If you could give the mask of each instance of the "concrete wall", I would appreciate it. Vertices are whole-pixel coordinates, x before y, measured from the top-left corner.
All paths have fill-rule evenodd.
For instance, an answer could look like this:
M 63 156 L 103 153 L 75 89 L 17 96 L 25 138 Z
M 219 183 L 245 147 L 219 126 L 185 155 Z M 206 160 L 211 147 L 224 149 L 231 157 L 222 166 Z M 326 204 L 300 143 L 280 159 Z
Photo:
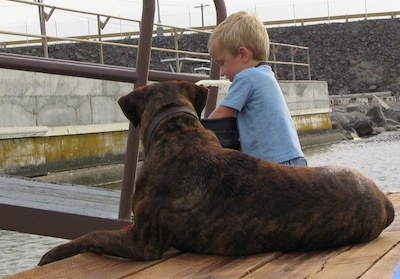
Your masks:
M 127 121 L 116 102 L 119 97 L 129 92 L 133 89 L 133 84 L 72 77 L 4 69 L 0 69 L 0 109 L 2 117 L 0 119 L 0 127 L 43 126 L 49 126 L 82 125 L 122 122 Z
M 80 168 L 123 161 L 127 138 L 128 123 L 117 103 L 118 98 L 133 90 L 133 84 L 20 71 L 0 69 L 0 173 L 5 173 L 29 175 L 37 175 L 50 172 Z M 331 124 L 329 116 L 329 102 L 327 86 L 326 82 L 316 81 L 282 81 L 280 83 L 297 128 L 299 135 L 331 130 Z M 219 101 L 223 98 L 227 90 L 227 86 L 219 88 Z

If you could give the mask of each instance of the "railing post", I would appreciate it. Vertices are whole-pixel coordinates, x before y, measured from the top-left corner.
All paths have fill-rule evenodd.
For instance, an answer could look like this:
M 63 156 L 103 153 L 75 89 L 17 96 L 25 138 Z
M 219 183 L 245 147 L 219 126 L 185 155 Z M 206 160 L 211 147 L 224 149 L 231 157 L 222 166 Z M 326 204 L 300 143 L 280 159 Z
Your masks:
M 176 72 L 179 73 L 181 72 L 181 66 L 179 62 L 179 41 L 179 36 L 178 32 L 176 28 L 173 29 L 174 35 L 174 47 L 176 51 L 175 53 L 176 63 Z
M 308 67 L 307 65 L 308 71 L 308 77 L 310 81 L 311 79 L 311 72 L 310 61 L 309 48 L 307 48 L 307 61 Z
M 130 220 L 132 212 L 132 200 L 135 189 L 136 170 L 137 170 L 139 143 L 139 127 L 134 127 L 131 122 L 129 126 L 128 139 L 125 160 L 124 173 L 121 192 L 119 212 L 119 219 L 123 219 Z M 155 0 L 143 0 L 143 9 L 141 22 L 147 24 L 140 24 L 140 36 L 137 54 L 136 64 L 137 80 L 134 87 L 136 88 L 147 84 L 149 73 L 150 58 L 151 50 L 153 27 L 155 8 Z
M 273 61 L 275 62 L 274 65 L 274 70 L 275 78 L 278 79 L 278 73 L 276 59 L 276 54 L 278 50 L 279 47 L 276 47 L 273 43 L 272 46 L 272 53 Z
M 205 117 L 207 118 L 212 111 L 213 111 L 216 106 L 218 94 L 218 87 L 211 87 L 210 90 L 207 100 L 207 101 L 204 113 Z M 227 16 L 226 8 L 224 0 L 214 0 L 214 4 L 216 9 L 217 19 L 217 25 L 223 21 Z M 211 60 L 210 71 L 210 78 L 216 80 L 220 79 L 220 72 L 218 64 L 214 62 L 216 61 Z
M 295 68 L 295 64 L 293 63 L 295 63 L 294 56 L 296 55 L 298 48 L 296 47 L 291 47 L 291 54 L 292 70 L 292 80 L 296 80 Z
M 100 19 L 100 15 L 98 14 L 97 13 L 97 18 L 98 34 L 98 38 L 100 43 L 99 45 L 99 49 L 100 63 L 103 64 L 104 64 L 104 50 L 103 46 L 102 35 L 101 30 L 104 29 L 104 28 L 108 22 L 110 18 L 111 17 L 107 17 L 106 21 L 104 22 L 103 23 Z
M 44 57 L 48 58 L 49 54 L 48 53 L 48 46 L 46 32 L 46 27 L 45 23 L 46 21 L 45 17 L 46 17 L 43 6 L 39 5 L 38 7 L 39 13 L 40 27 L 42 38 L 42 45 L 44 53 Z M 39 3 L 43 3 L 43 0 L 35 0 L 35 2 Z
M 97 15 L 97 23 L 98 35 L 98 39 L 100 43 L 99 46 L 99 51 L 100 63 L 103 64 L 104 64 L 103 49 L 103 47 L 101 35 L 101 26 L 100 15 Z

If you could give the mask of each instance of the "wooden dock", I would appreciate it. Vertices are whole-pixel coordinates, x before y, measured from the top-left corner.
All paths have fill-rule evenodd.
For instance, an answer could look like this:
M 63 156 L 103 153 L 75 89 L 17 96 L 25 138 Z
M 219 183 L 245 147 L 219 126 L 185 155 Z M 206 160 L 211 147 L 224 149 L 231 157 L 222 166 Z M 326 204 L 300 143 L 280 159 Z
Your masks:
M 9 279 L 16 278 L 325 278 L 385 278 L 392 279 L 396 269 L 400 262 L 400 193 L 389 193 L 389 197 L 395 205 L 396 214 L 395 221 L 375 240 L 366 244 L 342 247 L 334 250 L 302 253 L 288 253 L 276 252 L 243 257 L 228 257 L 185 253 L 172 249 L 164 255 L 162 259 L 153 261 L 132 261 L 89 253 L 79 255 L 41 267 L 37 267 L 8 277 Z M 89 214 L 104 210 L 116 210 L 115 202 L 119 199 L 114 191 L 108 192 L 109 197 L 93 197 L 93 199 L 101 199 L 96 202 L 87 200 L 94 212 L 85 212 Z M 82 199 L 82 194 L 88 191 L 92 194 L 104 195 L 105 192 L 83 188 L 75 187 L 76 196 L 68 199 Z M 46 194 L 57 200 L 57 195 L 52 192 L 55 185 L 41 184 L 44 188 L 35 191 L 47 190 Z M 4 187 L 0 185 L 1 196 L 0 202 L 5 202 Z M 115 212 L 103 212 L 103 217 L 115 217 Z M 93 209 L 97 207 L 98 203 L 107 202 L 102 208 Z M 37 199 L 31 202 L 41 203 Z M 83 197 L 89 199 L 90 194 Z M 28 185 L 24 185 L 26 192 Z M 62 192 L 57 193 L 62 196 Z
M 104 189 L 79 185 L 70 185 L 66 184 L 42 182 L 20 177 L 4 176 L 0 176 L 0 229 L 7 230 L 72 239 L 94 230 L 107 229 L 120 229 L 132 223 L 130 221 L 118 220 L 118 212 L 120 197 L 120 191 L 116 190 Z

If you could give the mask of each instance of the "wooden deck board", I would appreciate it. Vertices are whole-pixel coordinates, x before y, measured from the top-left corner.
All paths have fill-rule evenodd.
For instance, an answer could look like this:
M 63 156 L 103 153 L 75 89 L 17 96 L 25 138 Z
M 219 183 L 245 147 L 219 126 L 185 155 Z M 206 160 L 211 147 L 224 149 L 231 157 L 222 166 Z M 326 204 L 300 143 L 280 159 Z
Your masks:
M 103 278 L 112 279 L 125 278 L 131 274 L 136 274 L 145 269 L 153 266 L 164 261 L 173 256 L 182 253 L 176 250 L 171 250 L 164 255 L 162 259 L 150 261 L 139 261 L 134 264 L 130 261 L 122 259 L 116 259 L 112 257 L 98 255 L 91 253 L 87 253 L 79 255 L 57 262 L 45 266 L 33 268 L 33 269 L 6 278 L 16 278 L 22 279 L 41 278 L 94 278 L 98 279 Z
M 56 211 L 70 213 L 76 213 L 84 215 L 106 218 L 117 218 L 118 214 L 120 195 L 120 191 L 116 190 L 102 189 L 77 185 L 72 185 L 40 182 L 35 180 L 16 177 L 10 177 L 0 176 L 0 203 L 21 206 L 29 205 L 31 207 L 41 209 L 49 209 Z
M 396 209 L 396 216 L 394 222 L 375 240 L 365 244 L 343 247 L 333 250 L 302 253 L 288 253 L 276 252 L 243 257 L 229 257 L 184 253 L 172 249 L 165 254 L 162 259 L 154 261 L 131 261 L 88 253 L 79 255 L 41 267 L 38 267 L 7 277 L 11 279 L 30 278 L 132 278 L 239 278 L 357 278 L 392 278 L 396 267 L 400 264 L 400 192 L 387 194 L 394 204 Z M 86 195 L 90 196 L 90 190 Z
M 17 231 L 21 232 L 52 236 L 69 239 L 78 237 L 93 230 L 110 229 L 119 229 L 124 227 L 131 223 L 130 221 L 118 220 L 118 216 L 120 196 L 121 192 L 117 190 L 112 190 L 78 185 L 51 183 L 36 181 L 32 179 L 9 176 L 0 176 L 0 229 Z
M 398 245 L 392 249 L 385 255 L 362 276 L 359 278 L 364 279 L 392 279 L 393 277 L 393 270 L 398 266 L 399 266 L 400 262 L 399 258 L 400 256 L 400 245 Z
M 371 268 L 387 253 L 400 243 L 400 232 L 388 232 L 383 234 L 375 240 L 369 243 L 354 246 L 350 249 L 344 251 L 336 256 L 329 259 L 323 266 L 320 272 L 316 276 L 310 278 L 337 278 L 338 272 L 340 270 L 340 278 L 358 278 Z M 395 266 L 391 269 L 394 270 Z

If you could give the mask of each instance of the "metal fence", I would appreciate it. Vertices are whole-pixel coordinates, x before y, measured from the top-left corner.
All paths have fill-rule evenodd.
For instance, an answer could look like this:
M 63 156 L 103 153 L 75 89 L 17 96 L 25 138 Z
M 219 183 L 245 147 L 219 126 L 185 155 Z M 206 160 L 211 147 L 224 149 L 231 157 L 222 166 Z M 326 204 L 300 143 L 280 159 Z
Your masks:
M 24 37 L 24 40 L 14 40 L 0 41 L 3 51 L 11 51 L 9 48 L 42 44 L 43 57 L 49 58 L 49 45 L 57 43 L 86 43 L 96 45 L 99 51 L 99 59 L 98 63 L 104 64 L 104 46 L 115 46 L 124 47 L 130 49 L 136 49 L 139 47 L 134 44 L 123 43 L 123 40 L 119 41 L 115 41 L 116 39 L 127 38 L 139 38 L 141 21 L 126 18 L 88 12 L 47 5 L 42 3 L 23 1 L 25 0 L 7 0 L 22 4 L 36 6 L 38 9 L 38 20 L 40 24 L 40 33 L 23 33 L 0 29 L 0 34 L 18 37 Z M 271 42 L 271 54 L 269 63 L 273 66 L 275 74 L 277 78 L 284 79 L 284 76 L 278 76 L 278 68 L 283 66 L 287 67 L 291 67 L 291 79 L 296 80 L 296 68 L 306 68 L 306 78 L 310 80 L 311 76 L 309 50 L 307 46 L 301 46 Z M 97 32 L 96 34 L 63 37 L 47 34 L 47 23 L 57 10 L 81 15 L 95 19 Z M 171 57 L 175 58 L 178 71 L 180 73 L 179 63 L 181 57 L 192 57 L 210 59 L 209 54 L 204 52 L 196 52 L 184 49 L 180 46 L 180 42 L 183 35 L 197 33 L 210 34 L 214 26 L 194 28 L 187 28 L 164 25 L 158 23 L 154 23 L 153 36 L 169 36 L 173 37 L 174 43 L 174 48 L 169 49 L 165 48 L 152 47 L 150 50 L 171 53 Z M 120 22 L 126 22 L 130 24 L 130 30 L 117 33 L 107 33 L 103 32 L 109 22 L 114 20 Z M 198 69 L 207 70 L 204 66 Z M 300 58 L 296 55 L 302 53 Z

